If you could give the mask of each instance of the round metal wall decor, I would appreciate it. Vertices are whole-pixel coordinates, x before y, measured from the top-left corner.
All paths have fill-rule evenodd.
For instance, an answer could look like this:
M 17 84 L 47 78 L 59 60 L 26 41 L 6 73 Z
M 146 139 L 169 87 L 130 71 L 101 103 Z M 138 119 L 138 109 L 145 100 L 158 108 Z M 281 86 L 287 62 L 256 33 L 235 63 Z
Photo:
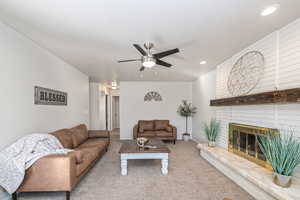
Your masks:
M 158 101 L 162 101 L 162 97 L 161 96 L 158 92 L 152 91 L 148 92 L 144 97 L 144 101 L 153 101 L 151 100 Z
M 252 51 L 245 54 L 238 59 L 231 70 L 227 83 L 228 91 L 229 91 L 231 95 L 236 96 L 245 95 L 249 93 L 252 89 L 254 89 L 262 77 L 264 72 L 264 66 L 265 62 L 264 57 L 262 53 L 258 51 Z

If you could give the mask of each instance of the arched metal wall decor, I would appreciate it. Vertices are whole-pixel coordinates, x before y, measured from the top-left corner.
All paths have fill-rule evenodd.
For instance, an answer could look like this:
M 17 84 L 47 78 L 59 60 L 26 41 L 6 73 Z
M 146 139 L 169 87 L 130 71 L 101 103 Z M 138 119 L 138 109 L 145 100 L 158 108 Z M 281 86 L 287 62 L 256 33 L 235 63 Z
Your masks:
M 262 53 L 258 51 L 250 51 L 239 58 L 236 62 L 231 70 L 230 74 L 228 78 L 227 85 L 228 90 L 232 96 L 239 96 L 248 94 L 250 91 L 254 89 L 259 82 L 263 75 L 264 71 L 264 67 L 265 61 L 264 57 Z
M 162 97 L 161 96 L 158 92 L 152 91 L 148 92 L 144 97 L 144 101 L 153 101 L 151 100 L 158 101 L 162 101 Z

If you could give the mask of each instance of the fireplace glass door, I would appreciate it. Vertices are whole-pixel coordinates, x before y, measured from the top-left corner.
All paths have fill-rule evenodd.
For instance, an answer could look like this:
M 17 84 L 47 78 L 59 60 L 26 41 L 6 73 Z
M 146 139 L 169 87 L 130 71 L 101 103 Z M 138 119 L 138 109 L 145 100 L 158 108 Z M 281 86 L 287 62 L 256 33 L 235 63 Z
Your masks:
M 256 155 L 257 145 L 256 141 L 257 141 L 256 135 L 251 134 L 247 134 L 247 148 L 248 152 L 247 150 L 248 155 L 251 155 L 249 156 L 255 157 Z
M 266 134 L 271 132 L 275 134 L 275 133 L 279 132 L 277 130 L 258 127 L 238 124 L 232 124 L 234 123 L 230 124 L 229 125 L 229 143 L 228 150 L 238 155 L 264 167 L 269 168 L 270 166 L 266 161 L 266 159 L 260 148 L 258 141 L 259 136 L 262 136 Z

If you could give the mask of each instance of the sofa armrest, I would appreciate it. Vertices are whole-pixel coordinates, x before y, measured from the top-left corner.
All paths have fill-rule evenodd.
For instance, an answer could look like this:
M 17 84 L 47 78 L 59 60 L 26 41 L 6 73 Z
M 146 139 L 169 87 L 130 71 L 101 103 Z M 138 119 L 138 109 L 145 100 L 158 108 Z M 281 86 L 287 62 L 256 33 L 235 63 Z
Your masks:
M 136 124 L 133 129 L 133 137 L 135 140 L 138 136 L 138 124 Z
M 72 187 L 76 184 L 76 160 L 75 155 L 68 154 L 66 155 L 52 155 L 44 157 L 40 159 L 36 162 L 27 170 L 26 169 L 26 174 L 22 184 L 19 188 L 18 192 L 44 191 L 71 191 Z
M 110 136 L 110 131 L 106 130 L 89 130 L 88 132 L 89 138 L 109 138 Z
M 173 136 L 176 140 L 177 138 L 177 128 L 174 126 L 170 124 L 169 126 L 172 127 L 172 130 Z

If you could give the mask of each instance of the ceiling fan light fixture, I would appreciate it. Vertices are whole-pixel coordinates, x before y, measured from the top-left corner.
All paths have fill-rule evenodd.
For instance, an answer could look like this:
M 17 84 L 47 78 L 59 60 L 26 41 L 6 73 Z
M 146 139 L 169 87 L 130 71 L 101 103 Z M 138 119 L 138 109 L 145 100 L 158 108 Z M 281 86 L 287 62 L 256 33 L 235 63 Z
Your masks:
M 153 61 L 147 61 L 142 64 L 142 65 L 147 68 L 152 68 L 155 64 L 155 62 Z
M 142 61 L 143 59 L 142 65 L 147 68 L 152 68 L 154 65 L 155 67 L 156 61 L 153 57 L 147 56 L 143 56 L 143 57 Z
M 117 83 L 118 82 L 114 81 L 112 82 L 111 83 L 111 89 L 116 90 L 117 88 Z
M 140 45 L 136 44 L 133 44 L 134 48 L 142 55 L 139 59 L 119 60 L 118 63 L 128 62 L 141 61 L 142 66 L 139 69 L 140 72 L 144 71 L 146 67 L 147 68 L 151 68 L 157 65 L 169 68 L 173 65 L 169 63 L 162 60 L 160 59 L 169 56 L 173 54 L 179 53 L 179 49 L 178 48 L 172 49 L 165 51 L 153 54 L 152 54 L 150 50 L 154 47 L 153 43 L 145 43 L 144 46 L 146 50 L 146 52 Z

